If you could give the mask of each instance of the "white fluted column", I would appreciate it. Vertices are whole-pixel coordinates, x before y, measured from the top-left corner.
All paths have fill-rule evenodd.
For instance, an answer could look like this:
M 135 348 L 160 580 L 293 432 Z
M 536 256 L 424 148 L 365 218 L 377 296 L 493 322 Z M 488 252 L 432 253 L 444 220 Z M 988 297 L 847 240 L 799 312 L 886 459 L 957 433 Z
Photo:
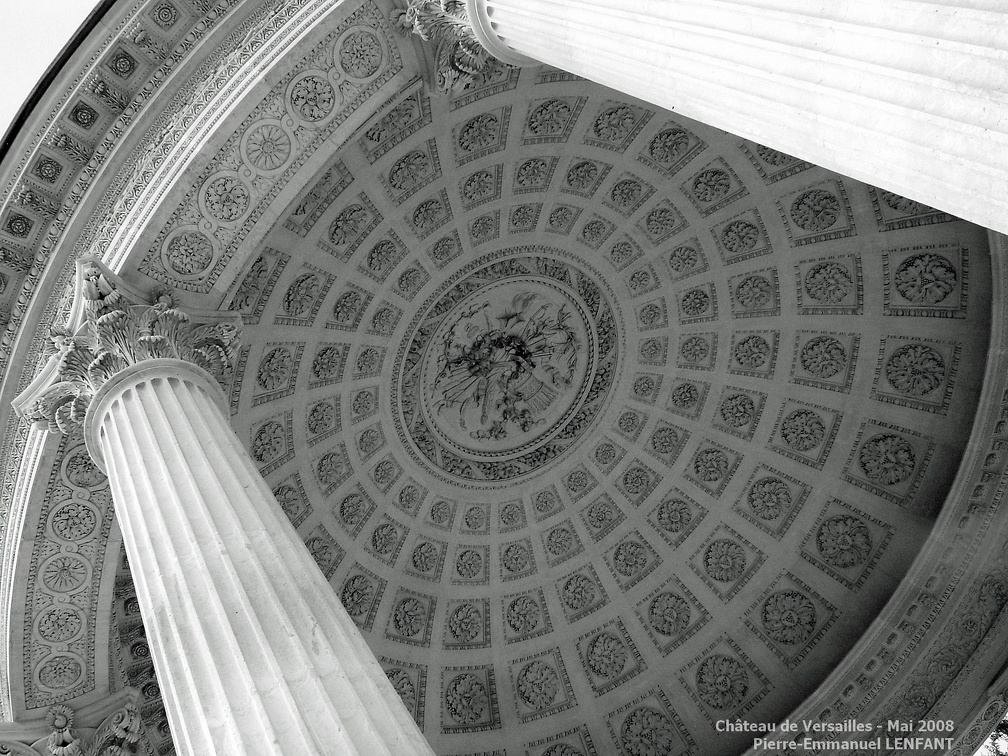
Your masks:
M 82 430 L 91 456 L 107 473 L 165 706 L 178 753 L 195 756 L 222 753 L 261 756 L 355 755 L 360 756 L 434 756 L 430 747 L 229 425 L 223 393 L 211 372 L 224 376 L 237 348 L 237 327 L 229 313 L 187 314 L 163 291 L 150 299 L 131 289 L 92 258 L 78 262 L 77 291 L 67 328 L 53 331 L 53 355 L 36 380 L 13 402 L 18 413 L 53 431 Z
M 86 437 L 92 455 L 107 472 L 175 742 L 182 753 L 313 754 L 359 754 L 369 756 L 432 753 L 374 656 L 275 501 L 272 494 L 228 424 L 221 390 L 206 372 L 183 360 L 161 359 L 138 363 L 118 373 L 99 389 L 87 414 Z
M 999 0 L 925 2 L 921 0 L 602 0 L 467 0 L 467 12 L 477 37 L 490 52 L 506 62 L 520 64 L 524 58 L 547 63 L 663 107 L 1002 232 L 1008 232 L 1008 7 Z

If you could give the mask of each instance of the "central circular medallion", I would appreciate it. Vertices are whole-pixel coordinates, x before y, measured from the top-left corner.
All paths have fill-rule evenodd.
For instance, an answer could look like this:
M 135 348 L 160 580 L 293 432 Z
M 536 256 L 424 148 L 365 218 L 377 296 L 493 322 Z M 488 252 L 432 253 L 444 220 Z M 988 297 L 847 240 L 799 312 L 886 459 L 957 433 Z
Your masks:
M 522 451 L 554 431 L 577 404 L 595 357 L 590 313 L 564 287 L 550 282 L 528 278 L 507 280 L 481 288 L 454 308 L 434 334 L 426 353 L 421 373 L 424 409 L 429 423 L 443 441 L 471 454 L 497 456 Z
M 427 302 L 411 326 L 406 348 L 397 367 L 397 422 L 406 432 L 415 455 L 441 472 L 472 481 L 499 482 L 532 473 L 570 448 L 596 417 L 613 382 L 618 352 L 616 316 L 601 279 L 583 265 L 549 255 L 537 247 L 534 252 L 480 260 L 457 274 Z

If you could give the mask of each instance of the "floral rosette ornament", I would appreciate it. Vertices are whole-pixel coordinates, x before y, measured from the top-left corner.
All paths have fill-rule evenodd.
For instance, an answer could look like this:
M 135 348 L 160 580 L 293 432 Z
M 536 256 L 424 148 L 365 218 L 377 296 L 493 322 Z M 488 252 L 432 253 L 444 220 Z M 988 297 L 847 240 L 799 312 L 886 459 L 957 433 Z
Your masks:
M 85 259 L 78 263 L 76 296 L 67 326 L 52 328 L 49 346 L 49 361 L 36 380 L 14 404 L 19 412 L 42 429 L 69 434 L 82 427 L 89 404 L 103 384 L 126 367 L 151 359 L 172 358 L 191 362 L 221 380 L 230 369 L 238 347 L 239 320 L 230 314 L 218 312 L 201 313 L 200 323 L 194 323 L 190 315 L 179 308 L 169 290 L 156 290 L 150 298 L 130 290 L 95 259 Z

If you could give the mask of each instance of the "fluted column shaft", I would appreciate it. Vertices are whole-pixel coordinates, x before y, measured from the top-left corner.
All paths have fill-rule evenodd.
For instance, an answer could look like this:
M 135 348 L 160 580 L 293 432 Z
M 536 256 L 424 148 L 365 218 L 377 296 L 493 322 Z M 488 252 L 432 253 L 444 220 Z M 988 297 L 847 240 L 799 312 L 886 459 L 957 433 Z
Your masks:
M 924 2 L 920 0 L 812 0 L 798 3 L 781 0 L 468 0 L 467 13 L 479 39 L 497 58 L 518 64 L 525 57 L 567 70 L 665 108 L 1003 232 L 1008 231 L 1008 9 L 998 0 L 967 2 Z
M 181 754 L 359 754 L 363 756 L 433 754 L 331 587 L 326 582 L 227 422 L 221 391 L 207 372 L 180 359 L 154 359 L 135 364 L 116 374 L 99 389 L 88 411 L 84 432 L 93 457 L 106 469 L 175 742 Z

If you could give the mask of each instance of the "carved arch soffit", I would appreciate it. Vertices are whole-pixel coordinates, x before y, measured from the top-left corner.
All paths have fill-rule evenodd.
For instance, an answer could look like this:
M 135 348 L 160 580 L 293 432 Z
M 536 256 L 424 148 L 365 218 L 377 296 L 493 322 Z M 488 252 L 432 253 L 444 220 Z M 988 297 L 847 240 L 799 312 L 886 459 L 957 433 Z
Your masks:
M 53 459 L 75 457 L 80 437 L 46 435 L 10 411 L 14 395 L 35 382 L 52 328 L 82 315 L 71 305 L 77 273 L 75 259 L 90 255 L 113 271 L 127 270 L 137 289 L 118 279 L 133 301 L 147 301 L 146 293 L 158 287 L 170 288 L 187 304 L 214 306 L 220 295 L 191 284 L 203 274 L 206 234 L 198 229 L 154 240 L 164 209 L 189 202 L 212 223 L 232 233 L 229 246 L 213 242 L 211 266 L 215 279 L 228 264 L 241 267 L 262 212 L 279 194 L 300 192 L 340 138 L 340 129 L 354 130 L 409 80 L 419 78 L 411 52 L 404 61 L 386 2 L 335 4 L 327 0 L 267 0 L 258 4 L 193 2 L 199 8 L 188 16 L 126 16 L 107 38 L 86 40 L 98 48 L 90 63 L 96 72 L 109 50 L 150 43 L 149 81 L 134 79 L 139 89 L 133 100 L 123 93 L 111 116 L 74 103 L 91 102 L 86 78 L 67 82 L 77 71 L 65 73 L 52 87 L 68 86 L 63 108 L 47 118 L 20 167 L 26 170 L 56 148 L 67 191 L 63 207 L 44 215 L 48 225 L 36 252 L 0 248 L 0 261 L 13 260 L 22 276 L 0 293 L 0 314 L 9 315 L 7 333 L 0 340 L 0 369 L 4 370 L 0 421 L 7 425 L 0 449 L 6 468 L 0 507 L 0 595 L 6 598 L 0 622 L 4 664 L 20 670 L 33 639 L 22 631 L 38 618 L 21 616 L 36 558 L 18 543 L 33 540 Z M 20 720 L 56 700 L 75 705 L 109 689 L 107 649 L 98 646 L 99 661 L 68 654 L 65 666 L 87 669 L 71 697 L 46 694 L 33 700 L 16 680 L 9 688 L 7 675 L 0 676 L 0 720 Z M 95 563 L 83 565 L 92 600 L 112 595 L 119 540 L 109 499 L 95 526 L 109 542 Z M 223 177 L 213 176 L 187 197 L 182 180 L 210 145 L 233 151 L 245 168 Z M 73 192 L 66 172 L 76 169 L 85 188 L 111 160 L 115 146 L 127 153 L 116 157 L 115 176 L 102 178 L 112 188 L 86 212 L 78 212 L 83 194 Z M 144 36 L 143 27 L 170 22 L 177 48 L 159 48 L 156 34 Z M 96 147 L 76 136 L 93 112 L 106 133 Z M 109 624 L 106 610 L 94 604 L 87 611 L 82 638 Z M 162 87 L 166 79 L 184 69 L 184 82 Z M 21 204 L 43 194 L 19 192 Z M 19 283 L 20 299 L 4 300 Z M 67 131 L 62 122 L 69 118 L 79 129 Z M 4 159 L 3 170 L 16 158 L 11 152 Z M 92 35 L 108 33 L 100 26 Z

